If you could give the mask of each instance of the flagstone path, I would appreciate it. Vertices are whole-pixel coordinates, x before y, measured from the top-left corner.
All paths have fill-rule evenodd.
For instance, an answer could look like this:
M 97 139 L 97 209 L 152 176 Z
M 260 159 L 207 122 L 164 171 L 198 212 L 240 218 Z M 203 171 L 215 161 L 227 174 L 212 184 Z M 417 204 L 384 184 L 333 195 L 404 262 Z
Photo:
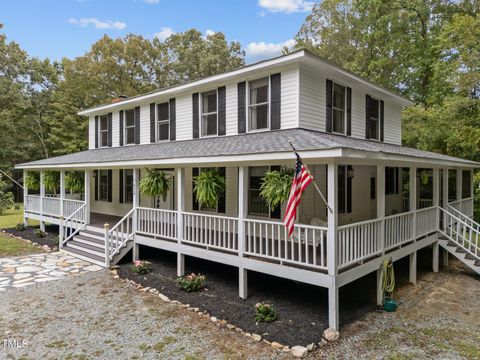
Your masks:
M 76 258 L 61 252 L 53 252 L 51 253 L 37 254 L 24 256 L 5 258 L 0 258 L 0 293 L 10 288 L 18 288 L 32 285 L 39 283 L 61 279 L 71 276 L 83 274 L 94 271 L 102 270 L 104 268 Z

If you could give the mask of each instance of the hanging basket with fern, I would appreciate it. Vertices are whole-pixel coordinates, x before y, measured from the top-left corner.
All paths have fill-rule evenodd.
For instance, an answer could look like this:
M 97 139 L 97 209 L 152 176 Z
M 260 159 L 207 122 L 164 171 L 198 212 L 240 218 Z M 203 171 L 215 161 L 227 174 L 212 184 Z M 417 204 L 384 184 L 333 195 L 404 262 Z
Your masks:
M 156 170 L 146 169 L 146 173 L 141 179 L 139 183 L 139 189 L 142 194 L 150 197 L 161 196 L 164 201 L 166 201 L 167 195 L 171 188 L 172 184 L 171 176 L 164 171 Z
M 52 193 L 56 194 L 59 188 L 60 179 L 60 175 L 59 172 L 55 171 L 45 171 L 44 174 L 43 179 L 43 183 L 46 191 Z
M 196 199 L 201 206 L 207 208 L 215 208 L 217 205 L 219 199 L 225 191 L 225 178 L 219 174 L 218 169 L 203 169 L 198 176 L 193 177 L 194 186 L 194 190 L 196 195 Z
M 39 173 L 28 173 L 27 176 L 24 177 L 24 186 L 29 190 L 34 191 L 38 191 L 40 187 Z
M 79 172 L 73 171 L 65 173 L 65 188 L 69 191 L 73 193 L 82 193 L 84 190 L 84 180 L 82 176 Z
M 273 170 L 267 171 L 262 179 L 262 183 L 260 189 L 260 195 L 267 203 L 273 211 L 277 206 L 281 206 L 284 202 L 288 200 L 289 195 L 293 177 L 293 169 L 289 168 L 282 168 L 279 170 Z

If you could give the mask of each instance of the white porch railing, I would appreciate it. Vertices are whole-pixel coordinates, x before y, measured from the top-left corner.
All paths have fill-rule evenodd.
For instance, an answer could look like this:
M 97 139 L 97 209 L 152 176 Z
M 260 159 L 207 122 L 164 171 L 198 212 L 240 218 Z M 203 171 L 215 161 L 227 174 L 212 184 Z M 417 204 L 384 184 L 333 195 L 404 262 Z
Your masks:
M 24 211 L 34 213 L 40 213 L 40 209 L 41 205 L 40 206 L 41 201 L 41 197 L 37 195 L 27 195 L 26 197 L 26 201 L 24 205 Z
M 86 204 L 84 201 L 75 200 L 71 199 L 64 199 L 63 202 L 63 215 L 64 217 L 68 217 L 78 210 L 78 209 Z
M 431 207 L 423 209 L 417 210 L 416 217 L 417 226 L 416 231 L 416 238 L 421 237 L 429 234 L 434 232 L 438 230 L 438 222 L 437 217 L 438 211 L 438 207 L 434 206 L 436 207 Z
M 182 212 L 183 220 L 183 239 L 180 241 L 187 243 L 204 247 L 208 249 L 215 249 L 234 252 L 238 252 L 238 220 L 237 218 L 205 214 Z
M 110 262 L 116 254 L 120 252 L 122 248 L 126 245 L 128 241 L 132 240 L 134 235 L 133 225 L 135 210 L 137 209 L 133 208 L 113 227 L 110 230 L 106 229 L 105 234 L 105 264 L 108 268 Z
M 87 210 L 87 206 L 85 203 L 82 205 L 69 216 L 63 220 L 62 218 L 60 219 L 59 234 L 59 248 L 62 248 L 65 243 L 71 239 L 78 233 L 86 227 Z
M 458 218 L 460 219 L 477 231 L 480 232 L 480 223 L 477 222 L 459 210 L 449 204 L 448 209 L 451 212 Z
M 473 198 L 468 198 L 449 202 L 448 207 L 456 210 L 470 217 L 473 217 L 472 208 L 473 210 Z
M 82 201 L 70 199 L 63 199 L 63 215 L 62 212 L 62 201 L 59 197 L 48 196 L 42 197 L 38 195 L 26 195 L 26 201 L 24 207 L 25 212 L 33 213 L 41 215 L 45 215 L 54 217 L 58 217 L 62 216 L 65 218 L 69 217 L 85 204 L 85 201 Z
M 414 211 L 403 213 L 390 216 L 385 218 L 385 249 L 386 251 L 403 244 L 414 240 Z
M 141 207 L 137 207 L 137 233 L 149 236 L 159 237 L 167 239 L 176 240 L 177 238 L 177 211 Z
M 42 200 L 42 214 L 58 217 L 61 216 L 61 201 L 59 198 L 51 197 L 43 197 Z

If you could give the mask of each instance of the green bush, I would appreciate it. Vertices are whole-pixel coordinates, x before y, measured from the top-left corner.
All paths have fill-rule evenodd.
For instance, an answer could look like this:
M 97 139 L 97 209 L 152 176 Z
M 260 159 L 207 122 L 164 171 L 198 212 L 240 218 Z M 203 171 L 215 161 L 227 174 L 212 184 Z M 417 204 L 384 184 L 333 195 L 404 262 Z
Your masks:
M 0 215 L 10 209 L 14 206 L 14 197 L 12 193 L 7 191 L 7 185 L 0 177 Z
M 132 273 L 133 272 L 137 274 L 146 274 L 150 272 L 151 270 L 151 263 L 147 261 L 143 260 L 135 260 L 131 266 Z
M 255 306 L 255 313 L 256 311 L 255 320 L 257 322 L 272 322 L 276 320 L 277 319 L 277 315 L 275 310 L 273 306 L 272 305 L 268 303 L 263 302 L 261 303 L 257 303 Z
M 191 273 L 191 274 L 180 277 L 177 278 L 177 283 L 180 288 L 181 289 L 188 292 L 195 292 L 200 290 L 204 288 L 206 280 L 206 276 L 201 274 L 199 274 Z
M 18 231 L 24 231 L 25 229 L 25 225 L 22 223 L 18 223 L 17 225 L 16 223 L 15 229 Z
M 45 238 L 47 235 L 47 233 L 39 229 L 36 229 L 34 232 L 34 237 L 39 238 Z

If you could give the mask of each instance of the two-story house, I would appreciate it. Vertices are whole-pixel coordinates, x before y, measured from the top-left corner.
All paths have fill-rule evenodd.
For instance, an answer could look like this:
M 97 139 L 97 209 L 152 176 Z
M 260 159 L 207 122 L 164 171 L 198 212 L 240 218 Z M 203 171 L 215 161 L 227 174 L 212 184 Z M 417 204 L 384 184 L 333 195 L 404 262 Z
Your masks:
M 109 266 L 132 249 L 135 259 L 140 245 L 154 247 L 178 253 L 178 274 L 183 275 L 186 255 L 239 267 L 239 295 L 246 298 L 248 270 L 257 271 L 329 288 L 329 325 L 338 330 L 338 288 L 375 270 L 378 275 L 378 302 L 382 300 L 380 265 L 386 255 L 394 260 L 410 256 L 410 281 L 416 282 L 417 250 L 432 245 L 434 271 L 438 271 L 439 247 L 445 248 L 443 258 L 448 259 L 448 251 L 459 256 L 454 247 L 447 246 L 446 236 L 470 256 L 461 259 L 478 272 L 479 248 L 466 234 L 479 234 L 471 218 L 473 211 L 473 170 L 478 163 L 401 146 L 401 111 L 411 101 L 334 65 L 304 50 L 253 64 L 222 74 L 83 110 L 78 114 L 89 117 L 89 149 L 78 153 L 17 165 L 26 172 L 60 171 L 60 195 L 46 194 L 42 180 L 39 194 L 25 193 L 25 218 L 60 224 L 60 247 L 82 258 Z M 288 141 L 293 144 L 311 171 L 320 190 L 327 199 L 331 212 L 312 185 L 307 189 L 300 206 L 293 236 L 289 238 L 282 223 L 285 208 L 271 209 L 260 195 L 262 179 L 266 171 L 280 167 L 293 167 L 296 159 Z M 197 202 L 192 183 L 193 177 L 210 167 L 216 167 L 225 180 L 227 188 L 215 207 L 204 209 Z M 138 184 L 146 169 L 163 169 L 171 174 L 175 184 L 166 199 L 150 198 L 140 194 Z M 85 177 L 84 201 L 66 198 L 64 180 L 66 171 L 81 171 Z

